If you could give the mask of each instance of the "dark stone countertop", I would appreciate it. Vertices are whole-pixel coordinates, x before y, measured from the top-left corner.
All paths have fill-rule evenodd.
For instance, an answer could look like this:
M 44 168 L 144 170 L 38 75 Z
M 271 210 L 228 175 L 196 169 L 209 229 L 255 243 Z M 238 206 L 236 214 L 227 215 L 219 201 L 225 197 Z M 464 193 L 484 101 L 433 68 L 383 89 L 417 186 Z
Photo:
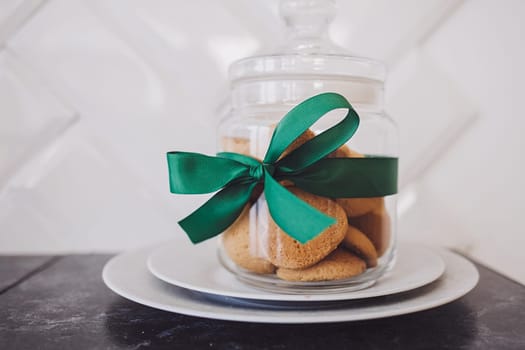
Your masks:
M 57 257 L 0 257 L 0 349 L 179 349 L 389 349 L 525 349 L 525 286 L 512 281 L 489 269 L 477 264 L 480 274 L 480 282 L 474 290 L 459 300 L 437 308 L 412 314 L 369 321 L 302 325 L 256 324 L 211 320 L 160 311 L 131 302 L 111 292 L 101 281 L 101 268 L 110 257 L 106 255 L 72 255 Z

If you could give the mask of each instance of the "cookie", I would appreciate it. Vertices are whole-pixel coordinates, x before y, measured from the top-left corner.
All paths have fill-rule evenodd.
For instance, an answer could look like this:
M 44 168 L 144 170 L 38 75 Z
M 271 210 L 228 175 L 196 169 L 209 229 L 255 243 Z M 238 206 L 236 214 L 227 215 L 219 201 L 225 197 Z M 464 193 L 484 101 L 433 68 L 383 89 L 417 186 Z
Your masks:
M 349 278 L 363 273 L 366 269 L 365 261 L 348 251 L 339 248 L 334 251 L 324 259 L 318 263 L 305 269 L 300 269 L 278 268 L 276 273 L 279 278 L 289 281 L 302 281 L 306 282 L 335 280 Z
M 336 223 L 330 226 L 317 236 L 304 244 L 302 244 L 288 235 L 270 218 L 269 219 L 267 243 L 268 249 L 267 253 L 268 259 L 271 263 L 279 267 L 289 268 L 293 269 L 304 268 L 315 264 L 321 260 L 334 250 L 335 250 L 344 237 L 348 226 L 345 211 L 331 199 L 314 195 L 295 187 L 290 187 L 287 189 L 304 201 L 326 214 L 336 219 Z M 301 220 L 301 218 L 296 218 L 296 220 Z
M 355 227 L 349 225 L 344 239 L 341 246 L 343 246 L 357 255 L 363 259 L 366 263 L 367 267 L 375 267 L 377 264 L 377 252 L 373 244 L 368 237 Z
M 359 217 L 349 218 L 349 225 L 355 226 L 357 228 L 367 236 L 373 244 L 376 249 L 378 257 L 381 257 L 387 249 L 389 245 L 391 233 L 391 223 L 390 218 L 384 206 L 383 206 L 378 209 Z
M 247 205 L 237 219 L 222 235 L 222 240 L 223 246 L 227 254 L 235 264 L 247 270 L 260 274 L 270 274 L 275 271 L 275 267 L 270 262 L 263 258 L 256 256 L 257 244 L 255 237 L 250 234 L 250 225 L 249 206 Z
M 248 138 L 236 137 L 227 136 L 222 138 L 222 147 L 223 151 L 228 152 L 233 152 L 238 153 L 249 156 L 251 155 L 250 150 L 250 141 Z
M 371 197 L 369 198 L 337 198 L 336 201 L 345 211 L 348 217 L 357 217 L 379 209 L 384 206 L 384 197 Z

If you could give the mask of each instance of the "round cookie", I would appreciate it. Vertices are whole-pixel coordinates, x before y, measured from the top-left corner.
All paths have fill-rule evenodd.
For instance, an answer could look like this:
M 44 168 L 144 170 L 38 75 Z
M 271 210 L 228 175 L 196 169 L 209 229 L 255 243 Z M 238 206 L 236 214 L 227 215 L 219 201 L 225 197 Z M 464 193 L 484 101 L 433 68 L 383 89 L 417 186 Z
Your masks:
M 387 249 L 390 241 L 391 231 L 391 225 L 390 218 L 384 206 L 383 206 L 378 209 L 359 217 L 353 218 L 349 218 L 349 224 L 356 227 L 368 237 L 376 249 L 379 258 L 381 257 Z
M 305 282 L 335 280 L 349 278 L 363 273 L 366 269 L 366 265 L 364 261 L 352 253 L 342 249 L 337 249 L 324 259 L 318 263 L 305 269 L 296 269 L 278 268 L 277 275 L 281 279 L 289 281 L 303 281 Z
M 336 201 L 345 211 L 348 217 L 356 217 L 361 216 L 368 213 L 381 208 L 384 204 L 384 197 L 371 197 L 369 198 L 337 198 Z
M 314 195 L 295 187 L 289 187 L 288 190 L 304 201 L 326 214 L 336 219 L 336 223 L 327 228 L 320 234 L 311 240 L 303 244 L 292 238 L 287 234 L 270 218 L 268 228 L 268 238 L 267 236 L 268 248 L 267 255 L 270 262 L 279 267 L 295 269 L 308 267 L 317 263 L 338 247 L 344 237 L 348 226 L 346 215 L 343 209 L 331 199 Z
M 256 243 L 250 235 L 250 226 L 249 205 L 247 205 L 234 223 L 226 230 L 222 233 L 222 244 L 227 254 L 234 263 L 247 270 L 260 274 L 270 274 L 275 271 L 275 267 L 270 262 L 263 258 L 255 256 L 255 253 L 251 253 L 250 250 L 255 250 L 252 244 Z
M 343 246 L 359 256 L 366 262 L 367 267 L 375 267 L 377 264 L 377 252 L 373 244 L 368 237 L 364 234 L 358 229 L 350 225 L 349 225 L 344 239 L 342 243 Z

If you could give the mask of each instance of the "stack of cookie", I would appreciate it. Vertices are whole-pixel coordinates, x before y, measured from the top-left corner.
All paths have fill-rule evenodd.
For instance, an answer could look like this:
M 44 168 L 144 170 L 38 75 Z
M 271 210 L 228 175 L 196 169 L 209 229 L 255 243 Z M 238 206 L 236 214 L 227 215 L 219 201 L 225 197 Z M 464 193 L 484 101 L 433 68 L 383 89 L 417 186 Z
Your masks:
M 377 265 L 379 259 L 388 248 L 390 243 L 390 219 L 386 210 L 383 197 L 367 198 L 344 198 L 332 199 L 311 194 L 293 186 L 290 182 L 282 182 L 284 186 L 295 195 L 315 208 L 336 219 L 335 223 L 313 239 L 303 245 L 285 233 L 268 215 L 264 215 L 265 224 L 261 225 L 262 215 L 257 218 L 250 214 L 251 204 L 247 205 L 237 220 L 222 235 L 222 241 L 226 253 L 236 265 L 251 272 L 259 274 L 274 274 L 283 280 L 292 281 L 323 281 L 343 279 L 356 276 Z M 223 143 L 223 148 L 228 151 L 249 155 L 249 140 L 240 138 L 226 138 Z M 283 156 L 289 153 L 316 135 L 312 131 L 308 130 L 284 151 Z M 360 154 L 344 146 L 334 152 L 328 157 L 364 157 Z

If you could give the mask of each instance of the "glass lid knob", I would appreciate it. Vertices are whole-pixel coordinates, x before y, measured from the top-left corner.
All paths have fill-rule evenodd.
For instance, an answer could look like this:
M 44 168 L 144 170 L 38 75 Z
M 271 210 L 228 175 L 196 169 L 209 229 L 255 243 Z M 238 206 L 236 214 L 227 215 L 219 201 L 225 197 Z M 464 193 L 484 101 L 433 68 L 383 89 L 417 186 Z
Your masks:
M 287 35 L 288 41 L 279 50 L 284 53 L 305 53 L 303 54 L 318 53 L 332 54 L 339 53 L 345 53 L 344 49 L 339 47 L 330 41 L 328 31 L 330 24 L 336 16 L 336 5 L 335 0 L 281 0 L 280 5 L 280 14 L 284 21 L 287 27 Z
M 232 64 L 229 71 L 230 80 L 234 82 L 251 79 L 267 79 L 286 76 L 305 77 L 314 76 L 318 79 L 323 77 L 334 76 L 341 78 L 364 78 L 382 81 L 386 72 L 383 64 L 374 60 L 357 56 L 338 46 L 331 41 L 328 32 L 329 27 L 337 13 L 335 0 L 280 0 L 280 14 L 287 27 L 284 44 L 258 55 L 242 59 Z

